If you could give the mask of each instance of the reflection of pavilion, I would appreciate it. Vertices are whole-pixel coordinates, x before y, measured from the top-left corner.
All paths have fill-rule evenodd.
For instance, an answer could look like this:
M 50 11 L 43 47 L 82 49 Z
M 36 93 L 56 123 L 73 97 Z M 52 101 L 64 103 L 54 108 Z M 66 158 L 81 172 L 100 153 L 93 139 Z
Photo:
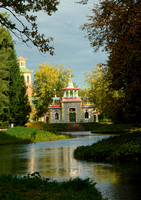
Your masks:
M 72 81 L 71 76 L 69 76 L 68 84 L 67 88 L 63 88 L 61 89 L 63 92 L 63 97 L 56 97 L 56 95 L 52 98 L 53 100 L 52 104 L 49 107 L 49 112 L 44 114 L 44 122 L 47 123 L 68 123 L 75 122 L 79 123 L 94 122 L 94 121 L 98 122 L 98 113 L 96 112 L 94 112 L 94 105 L 89 103 L 88 99 L 90 98 L 88 97 L 79 97 L 78 90 L 79 92 L 80 88 L 74 88 Z
M 28 172 L 31 173 L 38 171 L 42 176 L 47 177 L 54 178 L 56 179 L 62 175 L 64 176 L 65 175 L 69 177 L 74 177 L 78 176 L 79 173 L 80 175 L 82 168 L 82 166 L 78 164 L 77 159 L 76 161 L 73 157 L 73 152 L 75 148 L 76 147 L 56 147 L 58 148 L 44 149 L 41 153 L 41 157 L 32 147 L 31 153 L 30 151 L 30 156 L 28 164 Z

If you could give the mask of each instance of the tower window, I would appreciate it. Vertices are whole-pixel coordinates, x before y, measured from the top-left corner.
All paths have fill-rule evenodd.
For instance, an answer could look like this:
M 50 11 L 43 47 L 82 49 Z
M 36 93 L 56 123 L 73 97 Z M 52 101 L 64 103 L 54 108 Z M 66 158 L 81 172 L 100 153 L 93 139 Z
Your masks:
M 29 83 L 29 76 L 27 76 L 27 83 Z
M 24 66 L 25 64 L 25 62 L 21 62 L 21 66 Z

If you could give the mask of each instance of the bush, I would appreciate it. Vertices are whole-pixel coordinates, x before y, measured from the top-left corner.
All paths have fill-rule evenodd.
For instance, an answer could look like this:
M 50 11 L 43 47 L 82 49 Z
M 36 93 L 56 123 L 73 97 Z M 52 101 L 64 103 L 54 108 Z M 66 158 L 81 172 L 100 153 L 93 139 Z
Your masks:
M 49 200 L 53 199 L 58 200 L 81 200 L 79 199 L 88 200 L 105 200 L 103 199 L 101 193 L 96 189 L 95 184 L 94 182 L 89 179 L 87 179 L 83 180 L 79 178 L 71 179 L 67 181 L 61 182 L 53 181 L 50 179 L 43 178 L 39 176 L 35 176 L 31 178 L 30 176 L 26 177 L 16 177 L 18 176 L 13 177 L 9 175 L 1 175 L 0 178 L 0 199 L 9 200 L 29 200 L 34 199 L 39 200 L 44 199 L 44 200 L 48 199 Z
M 141 162 L 141 133 L 139 132 L 135 132 L 137 133 L 117 136 L 108 138 L 93 144 L 90 146 L 82 146 L 75 149 L 74 153 L 74 157 L 77 159 L 89 160 L 98 161 L 124 161 Z
M 7 129 L 8 128 L 8 124 L 10 123 L 7 122 L 0 122 L 0 129 Z

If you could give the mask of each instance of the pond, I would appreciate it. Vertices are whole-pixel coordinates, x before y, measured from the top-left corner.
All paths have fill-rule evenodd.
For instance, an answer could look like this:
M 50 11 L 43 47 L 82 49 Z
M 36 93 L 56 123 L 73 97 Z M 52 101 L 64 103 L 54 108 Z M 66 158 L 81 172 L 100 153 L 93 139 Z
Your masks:
M 73 138 L 71 139 L 55 141 L 34 143 L 30 144 L 22 145 L 8 145 L 0 146 L 0 174 L 9 174 L 26 175 L 35 171 L 39 172 L 41 176 L 47 177 L 61 181 L 76 177 L 87 178 L 89 177 L 97 183 L 97 188 L 101 191 L 103 196 L 109 198 L 109 200 L 140 200 L 141 182 L 141 165 L 130 164 L 126 163 L 122 164 L 116 163 L 117 164 L 103 163 L 80 161 L 74 159 L 73 154 L 74 149 L 78 146 L 85 145 L 90 145 L 95 142 L 103 138 L 110 137 L 110 135 L 104 135 L 92 134 L 89 132 L 78 132 L 73 134 Z

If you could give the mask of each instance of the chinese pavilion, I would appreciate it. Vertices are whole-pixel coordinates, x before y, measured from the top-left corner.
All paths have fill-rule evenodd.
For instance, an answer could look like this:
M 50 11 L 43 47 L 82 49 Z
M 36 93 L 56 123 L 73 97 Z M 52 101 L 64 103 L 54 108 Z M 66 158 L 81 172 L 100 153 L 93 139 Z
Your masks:
M 55 95 L 56 96 L 52 98 L 53 100 L 52 104 L 48 107 L 48 113 L 45 113 L 44 116 L 44 122 L 47 123 L 71 123 L 75 122 L 79 123 L 94 122 L 94 121 L 98 122 L 98 113 L 96 112 L 94 112 L 94 105 L 89 103 L 89 97 L 79 97 L 78 91 L 82 88 L 74 88 L 72 81 L 71 76 L 69 76 L 68 84 L 67 88 L 62 88 L 61 91 L 63 91 L 63 97 L 58 97 Z

